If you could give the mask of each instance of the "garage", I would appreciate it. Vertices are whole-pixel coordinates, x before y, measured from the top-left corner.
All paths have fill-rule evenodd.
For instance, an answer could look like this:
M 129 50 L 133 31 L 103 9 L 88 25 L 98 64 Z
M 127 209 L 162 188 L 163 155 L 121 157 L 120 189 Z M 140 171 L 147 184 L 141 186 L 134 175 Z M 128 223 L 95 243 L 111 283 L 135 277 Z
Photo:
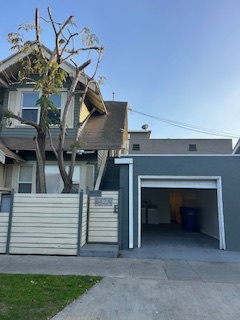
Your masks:
M 209 237 L 217 240 L 219 249 L 225 249 L 224 223 L 222 211 L 221 190 L 220 178 L 206 177 L 149 177 L 139 176 L 140 193 L 139 191 L 141 210 L 139 217 L 139 242 L 138 247 L 144 246 L 144 240 L 149 241 L 160 241 L 161 237 L 168 238 L 169 242 L 174 237 L 177 246 L 179 242 L 188 240 L 188 242 L 192 241 L 201 243 L 205 239 L 205 243 Z M 193 236 L 188 232 L 194 232 Z M 204 239 L 203 234 L 206 235 Z
M 217 240 L 219 249 L 225 249 L 225 242 L 224 223 L 222 207 L 221 185 L 221 181 L 220 177 L 169 177 L 139 176 L 139 211 L 138 213 L 139 225 L 138 235 L 139 233 L 138 247 L 144 246 L 144 238 L 148 241 L 159 239 L 166 237 L 174 236 L 176 242 L 184 240 L 184 235 L 191 239 L 190 231 L 192 232 L 206 235 Z M 197 241 L 198 239 L 195 234 L 192 240 Z
M 121 197 L 119 217 L 119 243 L 121 249 L 144 248 L 146 235 L 150 236 L 159 232 L 173 232 L 175 226 L 179 233 L 185 231 L 185 225 L 182 225 L 182 215 L 185 219 L 185 213 L 181 213 L 182 208 L 197 209 L 197 230 L 187 232 L 188 239 L 195 234 L 215 241 L 217 249 L 240 251 L 239 233 L 240 217 L 240 199 L 239 195 L 240 185 L 240 157 L 233 155 L 134 155 L 128 155 L 114 161 L 120 166 L 120 189 Z

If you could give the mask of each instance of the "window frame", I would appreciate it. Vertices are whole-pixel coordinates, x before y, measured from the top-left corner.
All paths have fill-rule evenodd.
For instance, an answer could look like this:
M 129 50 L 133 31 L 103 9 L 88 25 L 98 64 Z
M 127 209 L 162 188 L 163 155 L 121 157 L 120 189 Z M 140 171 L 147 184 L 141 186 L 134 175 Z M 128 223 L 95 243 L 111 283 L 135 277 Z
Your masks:
M 38 124 L 40 115 L 39 109 L 39 106 L 35 104 L 35 109 L 34 106 L 28 107 L 23 107 L 24 98 L 24 94 L 38 94 L 38 98 L 37 101 L 40 98 L 41 94 L 41 92 L 39 91 L 33 91 L 35 90 L 29 91 L 29 90 L 27 91 L 22 91 L 21 94 L 21 100 L 20 111 L 20 115 L 23 119 L 24 117 L 21 115 L 23 114 L 23 110 L 35 110 L 36 108 L 37 112 L 37 121 L 36 121 Z M 36 120 L 26 119 L 27 120 L 35 121 Z
M 39 92 L 39 97 L 40 99 L 42 93 L 40 90 L 36 91 L 35 91 L 33 87 L 29 88 L 24 87 L 26 88 L 19 88 L 18 87 L 16 91 L 9 91 L 8 108 L 9 110 L 21 117 L 22 111 L 23 93 Z M 71 101 L 71 103 L 68 114 L 67 123 L 67 127 L 69 128 L 73 128 L 74 126 L 74 116 L 75 98 L 73 97 Z M 59 90 L 61 98 L 60 121 L 62 118 L 64 106 L 67 100 L 67 92 L 68 94 L 67 88 L 63 88 Z M 18 121 L 14 119 L 12 126 L 13 127 L 21 127 L 32 128 L 32 126 L 25 124 L 21 123 Z M 39 111 L 39 107 L 38 109 L 38 121 L 39 119 L 40 114 Z M 51 127 L 56 127 L 56 124 L 52 124 Z M 15 93 L 14 95 L 10 97 L 10 92 L 11 94 Z
M 18 174 L 17 187 L 18 193 L 33 193 L 33 177 L 35 173 L 34 170 L 34 165 L 29 163 L 29 164 L 24 165 L 20 165 L 19 167 Z M 28 181 L 21 181 L 20 178 L 21 168 L 25 168 L 23 167 L 27 168 L 25 167 L 31 167 L 32 169 L 31 182 L 30 180 Z M 31 186 L 31 192 L 21 192 L 19 191 L 20 187 L 20 184 L 30 184 Z

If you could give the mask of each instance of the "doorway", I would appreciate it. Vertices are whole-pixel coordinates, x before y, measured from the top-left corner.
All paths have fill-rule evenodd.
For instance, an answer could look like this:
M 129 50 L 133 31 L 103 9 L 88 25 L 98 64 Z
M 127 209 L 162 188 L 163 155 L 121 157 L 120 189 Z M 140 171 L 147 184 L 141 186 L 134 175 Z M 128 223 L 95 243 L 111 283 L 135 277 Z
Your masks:
M 180 179 L 174 180 L 170 178 L 158 179 L 145 178 L 143 176 L 140 180 L 139 204 L 141 209 L 139 211 L 139 246 L 148 245 L 150 241 L 157 243 L 171 243 L 177 245 L 185 244 L 188 248 L 191 244 L 199 247 L 209 246 L 215 248 L 225 249 L 225 238 L 221 195 L 221 189 L 216 180 L 201 179 L 201 181 L 190 179 Z M 194 209 L 196 213 L 197 223 L 191 231 L 183 223 L 183 213 L 181 208 L 190 208 Z

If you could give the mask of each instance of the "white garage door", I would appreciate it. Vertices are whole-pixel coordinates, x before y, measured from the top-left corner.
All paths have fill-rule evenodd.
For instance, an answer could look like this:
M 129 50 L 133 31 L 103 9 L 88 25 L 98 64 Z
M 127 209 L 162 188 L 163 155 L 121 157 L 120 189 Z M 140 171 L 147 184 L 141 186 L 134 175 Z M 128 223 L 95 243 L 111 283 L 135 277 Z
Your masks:
M 217 189 L 217 184 L 216 180 L 184 180 L 164 179 L 160 179 L 162 180 L 156 179 L 142 179 L 141 182 L 141 187 L 156 188 L 180 188 L 209 189 Z

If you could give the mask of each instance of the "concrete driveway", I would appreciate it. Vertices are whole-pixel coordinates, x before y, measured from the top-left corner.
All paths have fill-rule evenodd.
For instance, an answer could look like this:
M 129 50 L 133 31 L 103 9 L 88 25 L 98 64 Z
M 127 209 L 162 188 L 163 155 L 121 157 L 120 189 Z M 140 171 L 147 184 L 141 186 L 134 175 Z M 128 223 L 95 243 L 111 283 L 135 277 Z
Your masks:
M 116 319 L 127 320 L 155 319 L 184 320 L 192 319 L 217 320 L 240 319 L 240 263 L 232 262 L 207 262 L 193 261 L 119 258 L 118 259 L 106 258 L 66 257 L 42 256 L 12 256 L 0 255 L 0 272 L 7 273 L 67 274 L 90 275 L 103 275 L 104 279 L 54 317 L 54 320 L 80 319 L 87 320 L 112 320 Z

